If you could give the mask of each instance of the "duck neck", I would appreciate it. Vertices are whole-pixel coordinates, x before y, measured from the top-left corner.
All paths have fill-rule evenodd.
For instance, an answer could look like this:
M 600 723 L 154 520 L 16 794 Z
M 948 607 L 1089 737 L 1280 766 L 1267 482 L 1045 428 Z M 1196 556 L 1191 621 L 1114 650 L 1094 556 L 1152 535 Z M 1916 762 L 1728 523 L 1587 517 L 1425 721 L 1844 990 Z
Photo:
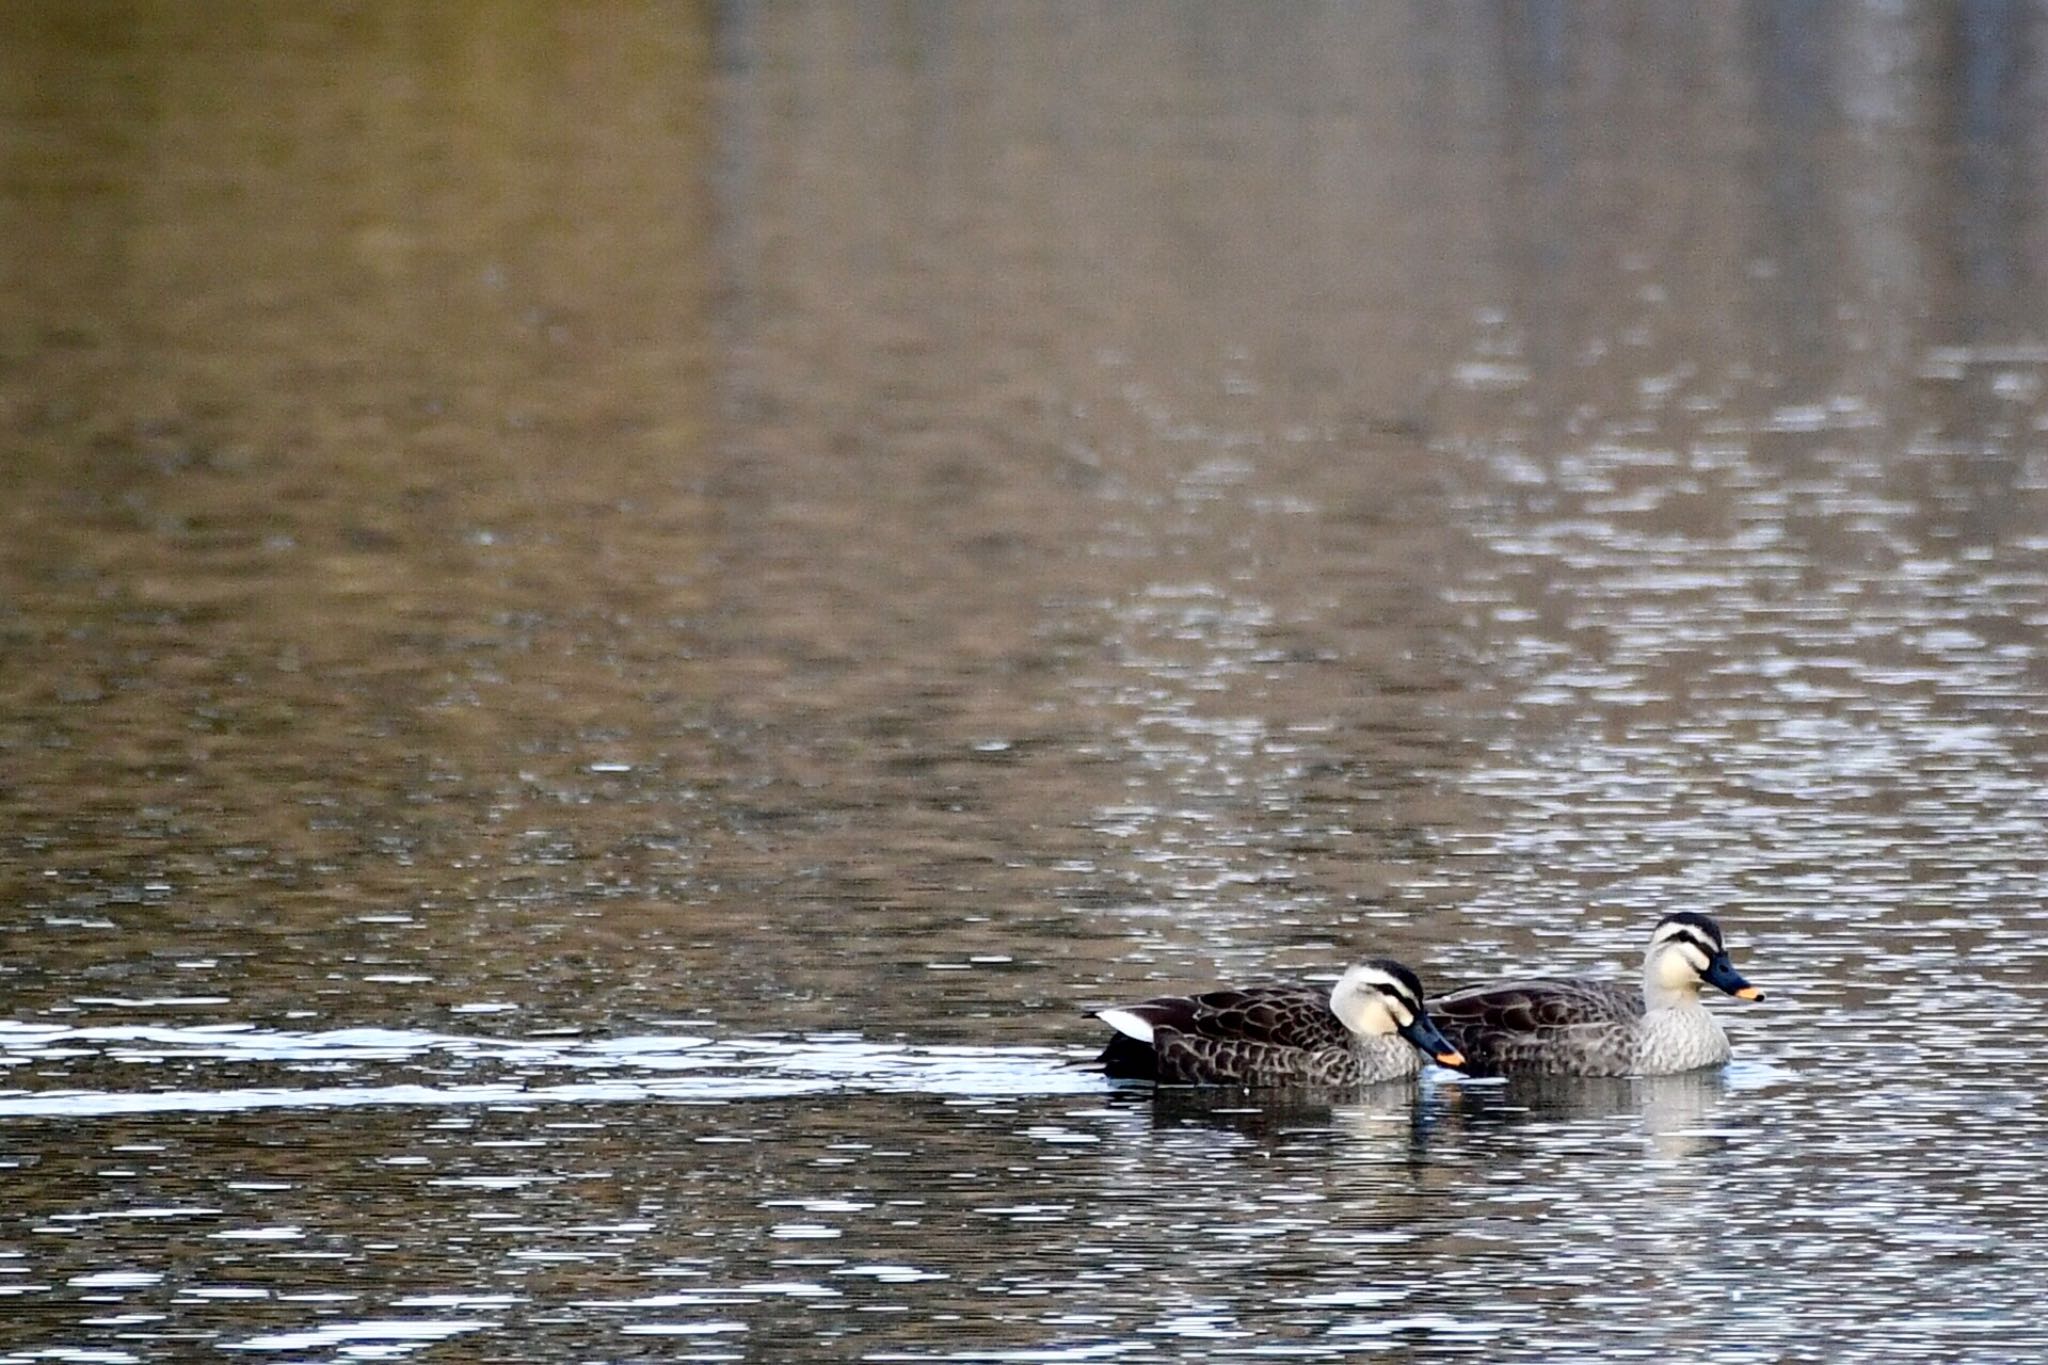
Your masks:
M 1637 1069 L 1644 1075 L 1669 1074 L 1727 1062 L 1730 1054 L 1729 1042 L 1721 1025 L 1712 1012 L 1700 1002 L 1698 990 L 1655 989 L 1647 980 L 1645 986 L 1646 1013 L 1637 1032 Z
M 1420 1055 L 1416 1048 L 1396 1033 L 1379 1034 L 1354 1034 L 1352 1042 L 1353 1050 L 1367 1081 L 1385 1080 L 1416 1073 L 1420 1067 Z
M 1658 964 L 1653 957 L 1644 967 L 1642 987 L 1646 1013 L 1689 1008 L 1700 1008 L 1700 990 L 1697 981 L 1674 985 L 1663 979 L 1658 969 Z

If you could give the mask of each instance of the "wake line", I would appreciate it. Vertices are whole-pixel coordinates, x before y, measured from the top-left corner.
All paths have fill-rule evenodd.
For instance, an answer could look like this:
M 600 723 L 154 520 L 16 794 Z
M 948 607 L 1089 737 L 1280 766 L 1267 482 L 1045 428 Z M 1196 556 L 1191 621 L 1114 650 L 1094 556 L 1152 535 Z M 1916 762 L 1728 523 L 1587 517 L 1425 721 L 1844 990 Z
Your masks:
M 152 1026 L 82 1028 L 0 1025 L 0 1065 L 87 1060 L 134 1065 L 219 1066 L 221 1088 L 0 1090 L 0 1117 L 104 1117 L 145 1114 L 394 1106 L 576 1105 L 659 1102 L 711 1103 L 841 1092 L 993 1097 L 1101 1092 L 1102 1076 L 1072 1067 L 1070 1055 L 1049 1048 L 921 1047 L 870 1043 L 850 1034 L 808 1038 L 715 1040 L 699 1036 L 655 1036 L 612 1039 L 484 1037 L 360 1029 L 315 1033 L 274 1032 L 241 1026 L 184 1029 Z M 602 1078 L 549 1080 L 528 1075 L 463 1084 L 233 1085 L 233 1070 L 249 1064 L 397 1069 L 454 1062 L 485 1070 L 560 1071 Z

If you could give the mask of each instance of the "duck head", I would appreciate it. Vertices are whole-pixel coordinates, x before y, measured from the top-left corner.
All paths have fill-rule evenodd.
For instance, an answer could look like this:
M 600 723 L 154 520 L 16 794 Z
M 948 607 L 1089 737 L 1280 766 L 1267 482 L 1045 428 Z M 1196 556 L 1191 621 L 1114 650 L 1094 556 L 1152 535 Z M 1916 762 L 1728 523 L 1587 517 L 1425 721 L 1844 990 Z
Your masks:
M 1646 1000 L 1696 997 L 1702 985 L 1710 985 L 1737 998 L 1753 1001 L 1764 999 L 1763 991 L 1749 983 L 1732 965 L 1718 923 L 1708 915 L 1690 911 L 1668 914 L 1656 925 L 1645 960 L 1644 977 Z
M 1332 989 L 1330 1001 L 1331 1009 L 1351 1032 L 1368 1037 L 1397 1034 L 1437 1062 L 1448 1067 L 1463 1067 L 1465 1058 L 1441 1032 L 1424 1007 L 1424 990 L 1418 977 L 1406 967 L 1387 959 L 1369 959 L 1349 969 Z

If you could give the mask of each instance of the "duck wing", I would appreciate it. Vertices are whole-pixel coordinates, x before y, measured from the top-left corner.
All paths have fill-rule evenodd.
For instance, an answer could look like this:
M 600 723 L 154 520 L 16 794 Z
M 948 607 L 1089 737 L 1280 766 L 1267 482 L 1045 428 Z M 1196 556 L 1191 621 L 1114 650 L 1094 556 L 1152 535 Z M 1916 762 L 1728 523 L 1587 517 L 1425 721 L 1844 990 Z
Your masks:
M 1347 1045 L 1312 1050 L 1244 1039 L 1207 1037 L 1164 1028 L 1155 1033 L 1156 1080 L 1169 1083 L 1218 1085 L 1339 1087 L 1358 1083 L 1361 1078 L 1357 1057 Z
M 1162 1044 L 1171 1036 L 1179 1067 L 1218 1067 L 1217 1080 L 1252 1066 L 1256 1054 L 1258 1071 L 1269 1073 L 1290 1065 L 1285 1052 L 1320 1053 L 1351 1047 L 1350 1033 L 1329 1008 L 1327 989 L 1291 982 L 1178 996 L 1165 996 L 1095 1012 L 1118 1029 L 1100 1059 L 1111 1076 L 1169 1080 L 1161 1066 Z M 1133 1027 L 1149 1032 L 1150 1038 L 1130 1036 Z
M 1634 1069 L 1637 1031 L 1645 1008 L 1639 990 L 1578 978 L 1531 978 L 1462 989 L 1429 1001 L 1427 1007 L 1443 1033 L 1464 1054 L 1469 1072 L 1481 1075 L 1527 1072 L 1623 1076 Z
M 1182 1034 L 1224 1041 L 1242 1041 L 1313 1050 L 1350 1046 L 1350 1033 L 1329 1007 L 1329 990 L 1304 983 L 1287 982 L 1236 989 L 1224 989 L 1191 996 L 1164 996 L 1123 1008 L 1157 1027 L 1170 1028 Z

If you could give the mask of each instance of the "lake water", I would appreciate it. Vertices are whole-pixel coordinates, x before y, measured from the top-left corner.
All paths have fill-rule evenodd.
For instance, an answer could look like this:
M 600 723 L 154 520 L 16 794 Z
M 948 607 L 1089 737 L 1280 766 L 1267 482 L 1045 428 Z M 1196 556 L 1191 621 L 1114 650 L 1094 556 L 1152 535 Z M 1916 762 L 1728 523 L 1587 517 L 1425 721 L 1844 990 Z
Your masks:
M 2046 1354 L 2041 1015 L 2048 979 L 2048 24 L 2032 6 L 706 4 L 210 6 L 138 2 L 0 10 L 0 1362 L 273 1361 L 2020 1360 Z M 1712 910 L 1766 1004 L 1717 1003 L 1737 1050 L 1724 1075 L 1528 1085 L 1429 1077 L 1417 1090 L 1290 1100 L 1112 1086 L 1079 1065 L 1100 1042 L 1083 1010 L 1164 990 L 1397 956 L 1443 986 L 1526 969 L 1631 975 L 1657 915 Z

